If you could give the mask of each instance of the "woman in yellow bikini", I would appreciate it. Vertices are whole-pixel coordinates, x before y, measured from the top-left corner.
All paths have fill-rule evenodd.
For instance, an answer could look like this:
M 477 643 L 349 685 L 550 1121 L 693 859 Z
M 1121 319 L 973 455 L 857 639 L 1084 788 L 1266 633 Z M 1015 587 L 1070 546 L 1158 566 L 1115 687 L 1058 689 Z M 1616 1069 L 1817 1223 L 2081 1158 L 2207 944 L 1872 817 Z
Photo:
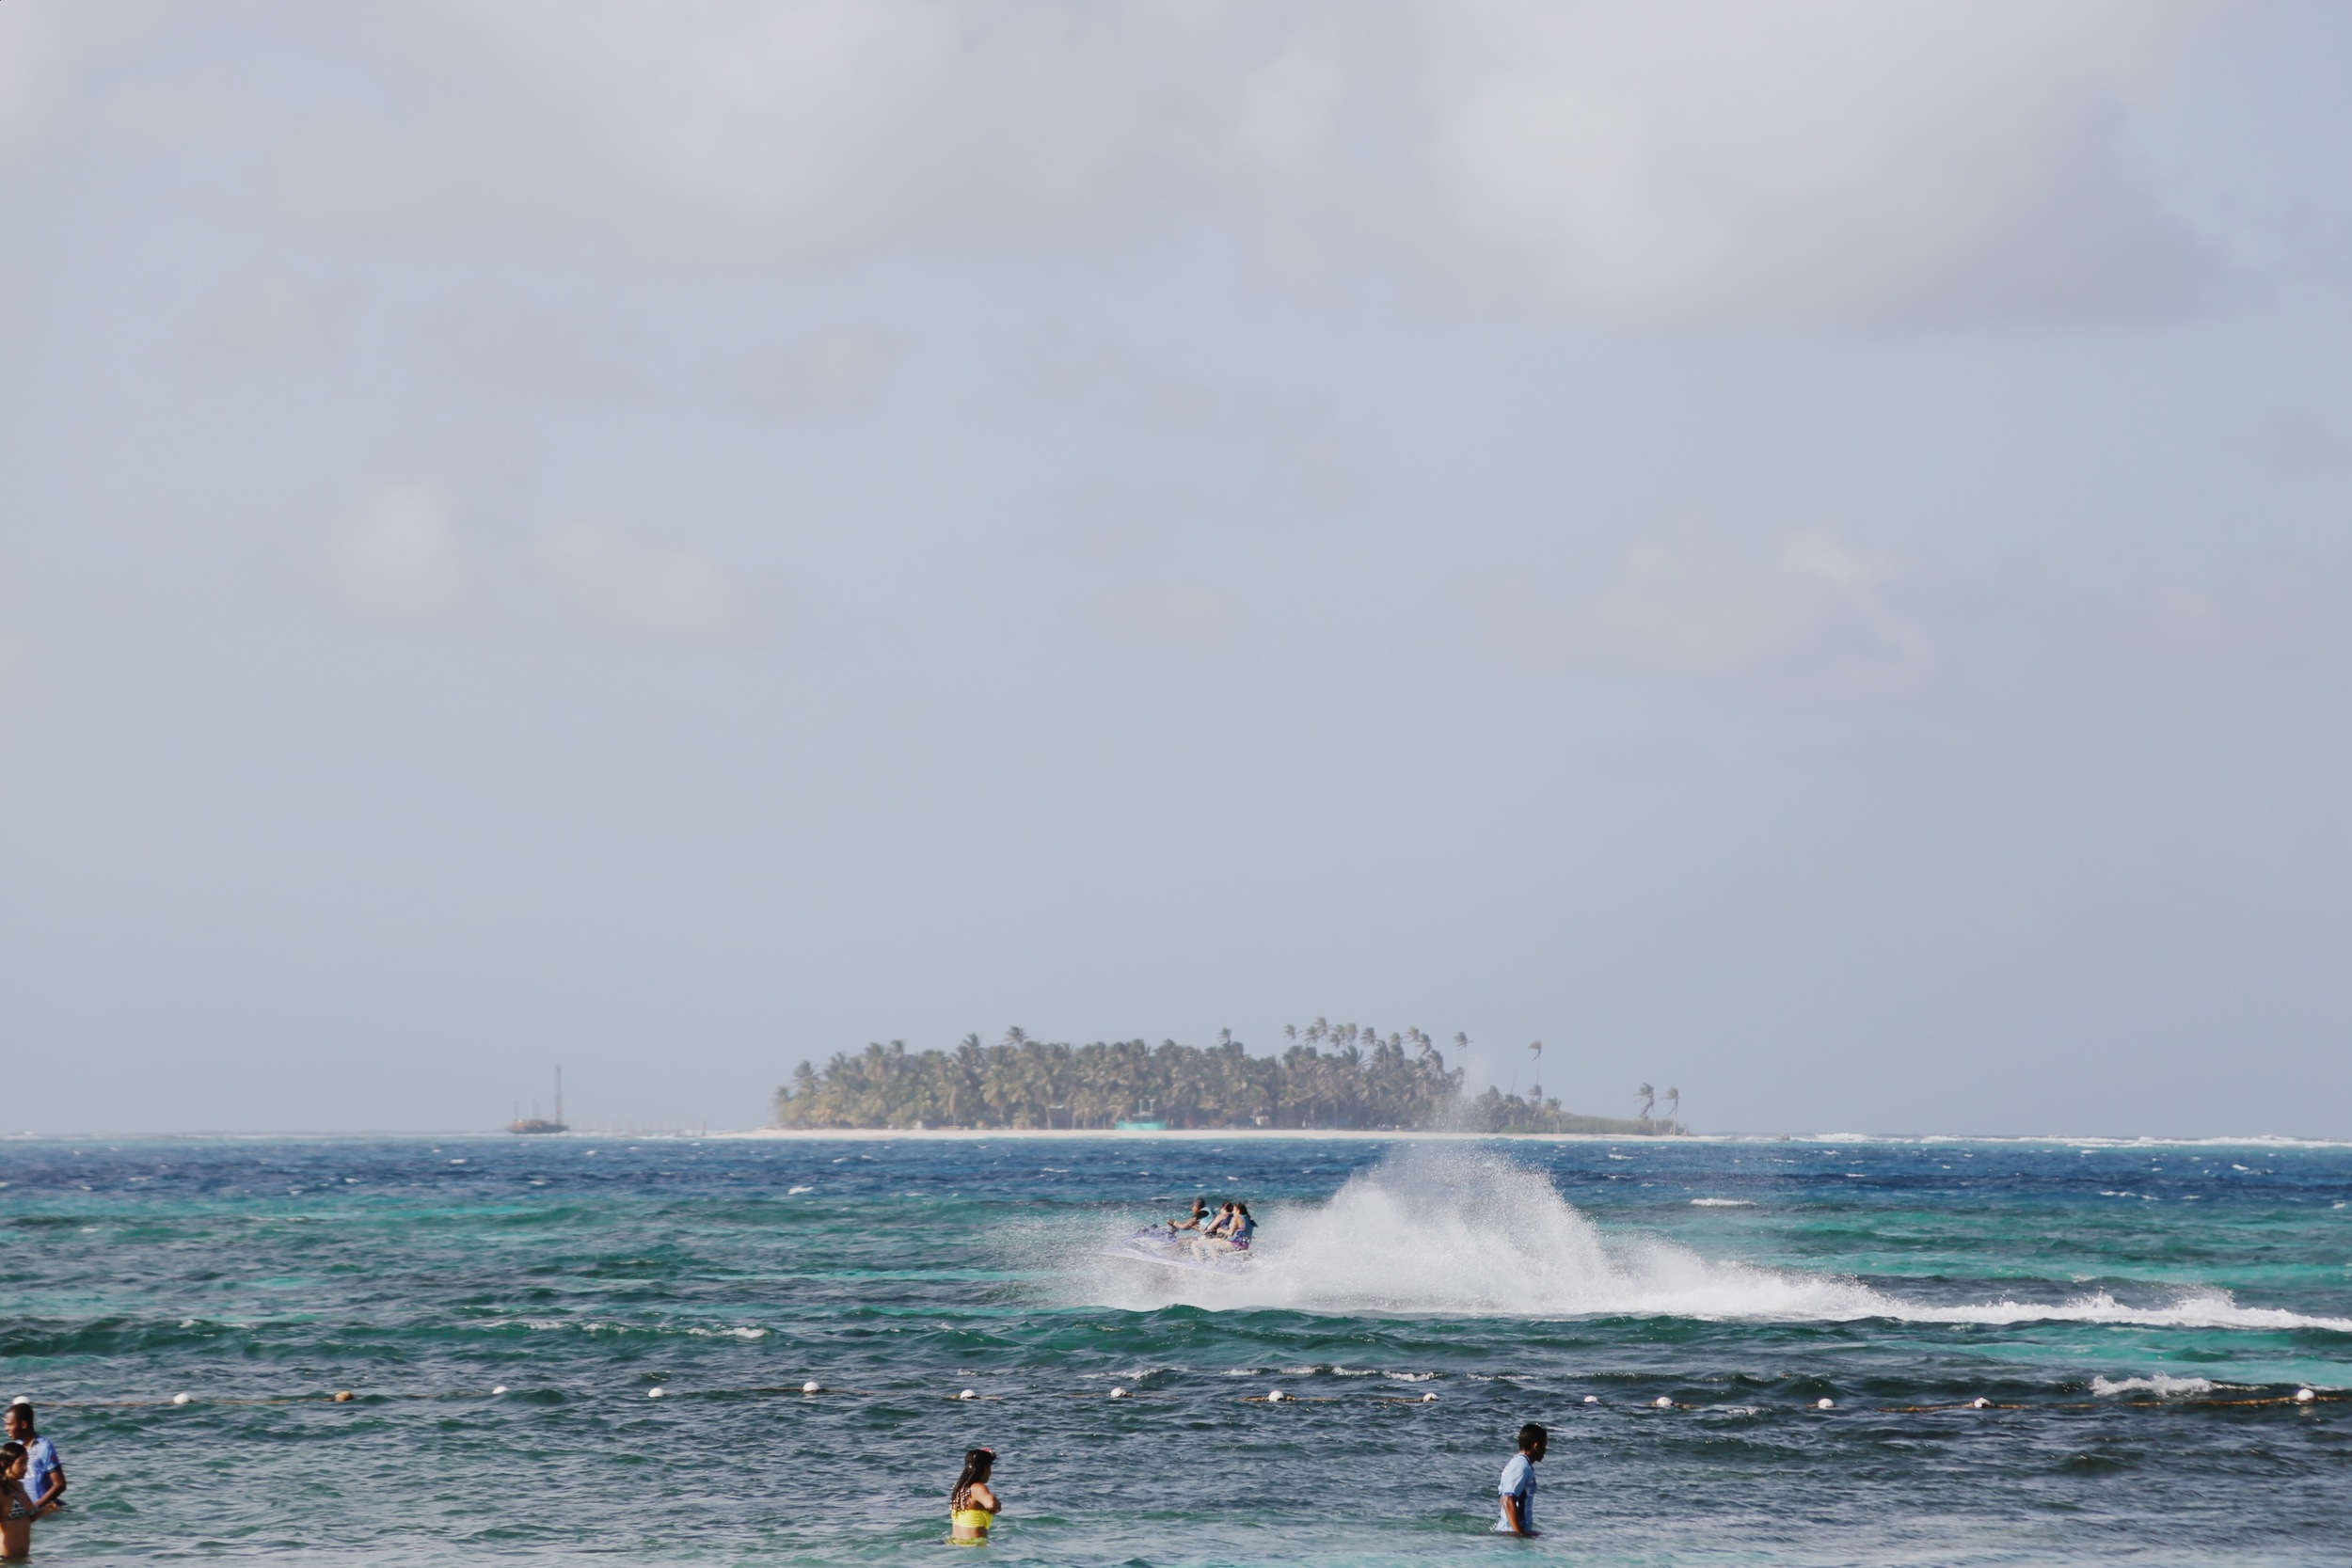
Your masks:
M 951 1494 L 951 1529 L 949 1544 L 986 1545 L 993 1519 L 1002 1505 L 987 1482 L 992 1473 L 994 1457 L 993 1449 L 978 1447 L 966 1452 L 962 1471 Z

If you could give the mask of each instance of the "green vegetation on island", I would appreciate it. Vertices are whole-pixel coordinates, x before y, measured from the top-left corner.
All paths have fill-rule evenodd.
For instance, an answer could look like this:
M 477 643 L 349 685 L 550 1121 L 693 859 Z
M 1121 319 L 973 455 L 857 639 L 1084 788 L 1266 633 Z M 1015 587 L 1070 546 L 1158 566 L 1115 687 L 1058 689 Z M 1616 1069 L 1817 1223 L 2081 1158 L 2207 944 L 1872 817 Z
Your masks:
M 1284 1030 L 1291 1043 L 1277 1056 L 1254 1056 L 1226 1030 L 1211 1048 L 1137 1039 L 1080 1045 L 1035 1040 L 1015 1027 L 993 1046 L 971 1034 L 951 1050 L 909 1051 L 902 1040 L 837 1054 L 820 1069 L 805 1062 L 774 1095 L 774 1125 L 787 1129 L 1112 1129 L 1123 1124 L 1185 1129 L 1452 1130 L 1473 1132 L 1583 1132 L 1654 1136 L 1688 1132 L 1677 1120 L 1657 1119 L 1648 1085 L 1642 1115 L 1630 1120 L 1576 1114 L 1534 1090 L 1525 1097 L 1490 1087 L 1473 1099 L 1462 1093 L 1463 1069 L 1447 1065 L 1438 1042 L 1417 1028 L 1389 1034 L 1320 1021 Z M 1455 1035 L 1455 1049 L 1467 1050 L 1468 1037 Z M 1529 1047 L 1541 1065 L 1541 1042 Z

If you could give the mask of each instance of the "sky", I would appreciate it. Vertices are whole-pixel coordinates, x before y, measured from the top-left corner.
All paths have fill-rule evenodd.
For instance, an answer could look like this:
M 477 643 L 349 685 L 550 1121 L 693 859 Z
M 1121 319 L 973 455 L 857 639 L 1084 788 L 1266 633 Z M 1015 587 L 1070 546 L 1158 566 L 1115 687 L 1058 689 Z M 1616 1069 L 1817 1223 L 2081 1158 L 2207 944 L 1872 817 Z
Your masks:
M 0 1035 L 13 1062 L 0 1128 L 45 1132 L 495 1128 L 564 1070 L 576 1123 L 751 1127 L 796 1064 L 882 1039 L 1240 1037 L 1261 1052 L 1311 1019 L 1469 1037 L 1471 1086 L 1542 1087 L 1578 1110 L 1628 1116 L 1646 1080 L 1703 1131 L 2352 1136 L 2352 11 L 2323 4 L 1326 0 L 518 0 L 507 5 L 14 0 L 0 4 Z

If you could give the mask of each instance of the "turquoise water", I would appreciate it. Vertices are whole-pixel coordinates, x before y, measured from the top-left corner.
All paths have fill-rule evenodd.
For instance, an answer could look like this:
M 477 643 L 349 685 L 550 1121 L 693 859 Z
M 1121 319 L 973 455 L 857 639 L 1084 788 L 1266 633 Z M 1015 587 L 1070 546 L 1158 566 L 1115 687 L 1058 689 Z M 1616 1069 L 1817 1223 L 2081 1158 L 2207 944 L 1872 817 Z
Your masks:
M 2341 1562 L 2352 1527 L 2352 1149 L 2333 1147 L 1929 1143 L 1214 1143 L 1134 1137 L 973 1142 L 635 1142 L 586 1138 L 38 1143 L 0 1146 L 8 1379 L 39 1402 L 72 1476 L 73 1518 L 38 1527 L 40 1561 L 176 1555 L 422 1561 L 580 1557 L 759 1563 L 941 1560 L 946 1493 L 967 1444 L 995 1446 L 1007 1512 L 989 1560 L 1061 1563 L 1457 1562 L 1507 1554 L 1603 1563 Z M 1200 1192 L 1248 1197 L 1264 1227 L 1250 1272 L 1229 1279 L 1104 1257 L 1104 1243 Z M 1534 1544 L 1485 1540 L 1493 1481 L 1522 1419 L 1552 1427 Z

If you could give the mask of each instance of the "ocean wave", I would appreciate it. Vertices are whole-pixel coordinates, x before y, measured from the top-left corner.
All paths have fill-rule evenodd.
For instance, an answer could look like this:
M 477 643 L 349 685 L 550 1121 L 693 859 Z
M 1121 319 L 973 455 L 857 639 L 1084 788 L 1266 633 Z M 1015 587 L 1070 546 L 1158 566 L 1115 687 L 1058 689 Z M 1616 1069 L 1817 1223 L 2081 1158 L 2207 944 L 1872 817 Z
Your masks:
M 730 1338 L 750 1341 L 768 1338 L 769 1328 L 747 1325 L 709 1326 L 618 1323 L 603 1320 L 578 1320 L 537 1318 L 497 1317 L 479 1320 L 464 1326 L 474 1331 L 494 1331 L 518 1328 L 532 1332 L 576 1332 L 588 1335 L 683 1335 L 690 1338 Z
M 2160 1304 L 2133 1306 L 2101 1290 L 2056 1301 L 1919 1302 L 1849 1277 L 1709 1259 L 1672 1242 L 1607 1235 L 1562 1196 L 1548 1178 L 1488 1150 L 1409 1145 L 1352 1178 L 1323 1205 L 1266 1207 L 1253 1262 L 1247 1271 L 1229 1275 L 1127 1261 L 1094 1253 L 1064 1260 L 1064 1280 L 1086 1304 L 1138 1308 L 1282 1309 L 1319 1313 L 1548 1318 L 1652 1317 L 1710 1321 L 1845 1322 L 1874 1320 L 1939 1324 L 2078 1323 L 2260 1331 L 2317 1330 L 2352 1334 L 2352 1320 L 2239 1305 L 2225 1290 L 2191 1288 Z
M 2219 1386 L 2206 1378 L 2153 1374 L 2111 1380 L 2104 1376 L 2093 1376 L 2090 1386 L 2092 1394 L 2103 1397 L 2140 1392 L 2153 1393 L 2161 1396 L 2200 1395 L 2212 1392 Z
M 1704 1207 L 1753 1207 L 1756 1206 L 1754 1200 L 1714 1197 L 1700 1197 L 1690 1200 L 1692 1206 Z
M 2309 1315 L 2283 1309 L 2240 1306 L 2227 1290 L 2209 1289 L 2186 1291 L 2166 1306 L 2139 1307 L 2120 1303 L 2105 1291 L 2056 1304 L 2010 1301 L 1947 1307 L 1922 1307 L 1884 1298 L 1901 1310 L 1885 1314 L 1907 1322 L 2000 1324 L 2038 1322 L 2101 1323 L 2137 1326 L 2280 1331 L 2311 1329 L 2352 1334 L 2352 1318 Z
M 1719 1141 L 1802 1146 L 1819 1144 L 1901 1147 L 2040 1147 L 2113 1149 L 2194 1148 L 2224 1148 L 2328 1149 L 2352 1148 L 2352 1141 L 2270 1134 L 2252 1134 L 2206 1137 L 2014 1135 L 1957 1134 L 1924 1134 L 1903 1135 L 1838 1132 L 1820 1134 L 1799 1134 L 1787 1137 L 1752 1135 L 1738 1137 L 1725 1136 Z

